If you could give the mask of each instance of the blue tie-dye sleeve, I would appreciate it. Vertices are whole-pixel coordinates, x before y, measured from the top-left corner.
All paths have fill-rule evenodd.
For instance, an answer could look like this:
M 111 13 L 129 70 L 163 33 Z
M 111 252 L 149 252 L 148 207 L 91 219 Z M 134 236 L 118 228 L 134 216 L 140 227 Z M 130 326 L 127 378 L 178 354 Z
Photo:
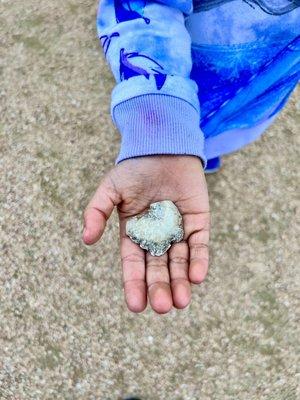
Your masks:
M 111 98 L 111 116 L 122 137 L 121 149 L 117 162 L 136 156 L 156 154 L 182 154 L 197 155 L 205 162 L 203 151 L 203 135 L 199 127 L 199 102 L 197 94 L 198 86 L 190 77 L 192 67 L 191 38 L 185 26 L 185 16 L 193 11 L 193 0 L 160 0 L 156 1 L 136 0 L 100 0 L 97 19 L 97 28 L 104 54 L 116 81 Z

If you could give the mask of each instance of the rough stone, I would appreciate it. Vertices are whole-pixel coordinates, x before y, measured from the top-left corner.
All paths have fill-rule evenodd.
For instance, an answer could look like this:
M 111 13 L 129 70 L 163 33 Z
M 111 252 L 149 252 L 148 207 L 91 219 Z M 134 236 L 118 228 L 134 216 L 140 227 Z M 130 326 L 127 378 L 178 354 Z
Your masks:
M 136 243 L 140 245 L 140 247 L 150 252 L 151 255 L 156 256 L 161 256 L 171 247 L 172 242 L 180 242 L 183 238 L 184 232 L 182 222 L 182 217 L 176 205 L 171 200 L 166 200 L 164 201 L 152 203 L 148 211 L 140 215 L 133 217 L 127 221 L 126 228 L 126 234 Z

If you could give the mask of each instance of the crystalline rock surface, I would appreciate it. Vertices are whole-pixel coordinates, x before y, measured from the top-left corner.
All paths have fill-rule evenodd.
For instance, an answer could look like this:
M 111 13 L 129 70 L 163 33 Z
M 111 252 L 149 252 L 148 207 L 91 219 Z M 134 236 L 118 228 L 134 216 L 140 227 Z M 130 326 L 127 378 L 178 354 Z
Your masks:
M 159 256 L 165 253 L 171 246 L 172 242 L 179 242 L 183 239 L 184 233 L 182 222 L 182 216 L 174 203 L 169 200 L 164 200 L 164 201 L 152 203 L 148 211 L 139 215 L 129 219 L 126 224 L 126 233 L 131 239 L 131 240 L 140 245 L 140 247 L 150 252 L 151 255 L 155 256 Z

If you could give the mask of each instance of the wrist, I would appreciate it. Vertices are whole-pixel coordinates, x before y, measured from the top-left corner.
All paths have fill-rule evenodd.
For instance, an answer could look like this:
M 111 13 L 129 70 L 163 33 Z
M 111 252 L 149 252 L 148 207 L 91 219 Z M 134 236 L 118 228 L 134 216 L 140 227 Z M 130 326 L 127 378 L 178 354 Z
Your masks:
M 175 97 L 163 95 L 151 94 L 136 97 L 118 104 L 114 109 L 114 114 L 113 118 L 122 137 L 120 153 L 116 161 L 117 164 L 126 159 L 143 156 L 159 155 L 194 156 L 202 160 L 202 165 L 206 166 L 206 158 L 204 154 L 204 138 L 199 126 L 199 115 L 195 108 L 186 101 Z

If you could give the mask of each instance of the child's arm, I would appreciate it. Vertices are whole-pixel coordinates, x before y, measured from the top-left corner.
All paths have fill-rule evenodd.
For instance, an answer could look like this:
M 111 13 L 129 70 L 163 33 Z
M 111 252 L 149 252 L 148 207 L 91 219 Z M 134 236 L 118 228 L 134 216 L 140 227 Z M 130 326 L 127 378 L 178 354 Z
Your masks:
M 98 27 L 105 53 L 117 82 L 112 94 L 111 115 L 122 136 L 121 150 L 118 159 L 119 164 L 106 175 L 86 209 L 84 217 L 85 223 L 83 239 L 86 244 L 93 244 L 101 237 L 113 209 L 117 205 L 120 222 L 120 241 L 125 297 L 130 311 L 139 312 L 146 308 L 147 298 L 155 312 L 167 313 L 172 307 L 183 308 L 189 304 L 191 293 L 191 283 L 199 283 L 204 280 L 208 267 L 209 209 L 207 190 L 201 160 L 205 162 L 203 151 L 203 136 L 199 128 L 199 108 L 196 83 L 189 79 L 191 67 L 190 38 L 185 28 L 183 12 L 188 13 L 192 10 L 192 0 L 168 0 L 144 3 L 140 1 L 103 0 L 99 10 Z M 182 213 L 185 233 L 184 241 L 173 245 L 166 255 L 154 257 L 144 251 L 125 235 L 126 219 L 147 209 L 152 202 L 171 199 Z
M 122 137 L 121 149 L 117 162 L 137 156 L 156 154 L 186 154 L 199 156 L 205 163 L 203 148 L 203 135 L 199 127 L 199 103 L 196 83 L 189 78 L 192 66 L 191 51 L 191 40 L 184 23 L 184 15 L 192 12 L 193 5 L 192 0 L 163 0 L 159 2 L 142 0 L 129 1 L 119 0 L 101 0 L 99 8 L 97 22 L 98 33 L 107 59 L 117 83 L 112 93 L 111 106 L 111 116 Z

